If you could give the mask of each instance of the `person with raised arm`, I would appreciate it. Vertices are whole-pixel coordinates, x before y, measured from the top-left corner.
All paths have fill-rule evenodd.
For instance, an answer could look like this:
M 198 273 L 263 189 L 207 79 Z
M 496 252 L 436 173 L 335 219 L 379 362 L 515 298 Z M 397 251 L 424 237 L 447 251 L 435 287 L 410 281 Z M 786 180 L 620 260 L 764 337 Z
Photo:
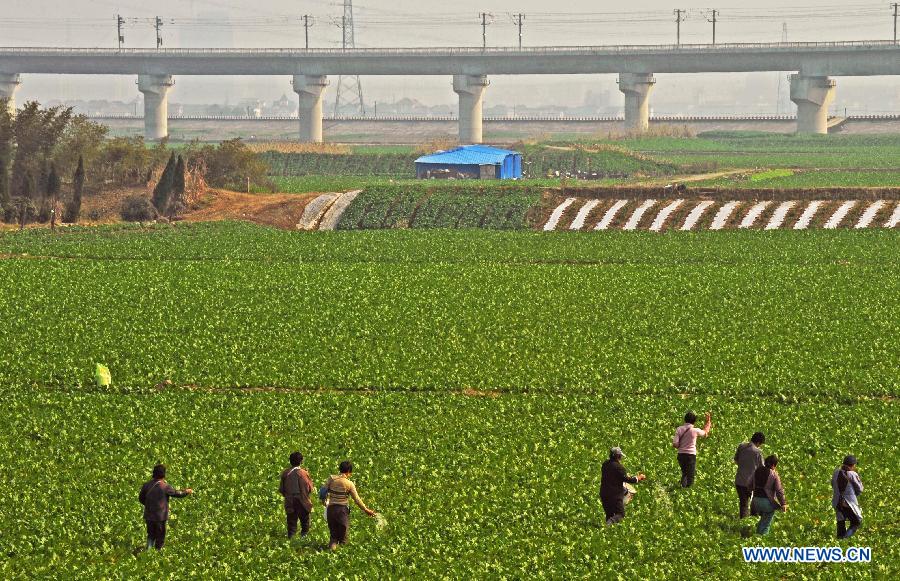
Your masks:
M 610 450 L 609 457 L 601 466 L 601 477 L 600 496 L 606 519 L 608 525 L 616 524 L 625 518 L 625 505 L 631 500 L 633 493 L 624 486 L 628 484 L 634 485 L 647 478 L 641 473 L 630 477 L 621 462 L 625 455 L 620 447 L 615 447 Z
M 144 505 L 143 514 L 147 530 L 147 549 L 162 550 L 165 540 L 167 522 L 169 518 L 169 498 L 179 498 L 192 494 L 193 490 L 189 488 L 177 490 L 167 483 L 165 479 L 166 473 L 166 466 L 158 464 L 152 469 L 152 479 L 143 485 L 139 494 L 139 502 Z
M 353 470 L 353 465 L 348 459 L 339 463 L 339 474 L 330 476 L 320 491 L 320 499 L 326 507 L 326 517 L 330 533 L 329 550 L 334 551 L 340 545 L 346 544 L 348 536 L 349 522 L 349 506 L 350 498 L 367 516 L 375 517 L 377 513 L 367 507 L 358 494 L 355 484 L 350 480 Z
M 697 442 L 698 437 L 708 437 L 711 431 L 711 412 L 706 412 L 704 429 L 695 428 L 697 417 L 693 411 L 688 411 L 684 419 L 685 423 L 677 428 L 672 440 L 672 446 L 677 449 L 677 457 L 681 472 L 681 487 L 687 488 L 693 485 L 696 472 Z

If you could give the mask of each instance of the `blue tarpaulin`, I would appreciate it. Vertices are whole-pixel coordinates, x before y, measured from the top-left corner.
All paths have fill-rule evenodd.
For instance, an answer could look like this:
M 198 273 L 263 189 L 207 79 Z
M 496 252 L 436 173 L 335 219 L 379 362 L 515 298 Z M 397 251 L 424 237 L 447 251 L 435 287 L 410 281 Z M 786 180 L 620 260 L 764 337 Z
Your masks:
M 422 178 L 446 176 L 459 177 L 506 179 L 518 179 L 522 177 L 522 157 L 518 152 L 481 145 L 469 145 L 420 157 L 415 161 L 418 178 Z

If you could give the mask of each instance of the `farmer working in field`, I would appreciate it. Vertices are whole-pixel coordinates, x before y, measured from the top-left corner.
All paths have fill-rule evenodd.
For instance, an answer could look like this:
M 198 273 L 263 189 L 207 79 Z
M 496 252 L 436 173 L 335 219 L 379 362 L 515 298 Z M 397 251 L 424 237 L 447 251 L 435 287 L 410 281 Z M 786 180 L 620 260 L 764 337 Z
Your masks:
M 350 461 L 346 460 L 339 463 L 339 474 L 330 476 L 326 483 L 320 491 L 320 499 L 326 507 L 326 514 L 330 535 L 329 550 L 336 551 L 337 545 L 347 543 L 349 523 L 349 502 L 351 498 L 362 511 L 370 517 L 374 517 L 378 513 L 366 507 L 359 495 L 354 484 L 350 479 L 354 467 Z
M 301 537 L 305 537 L 309 533 L 310 515 L 312 508 L 310 496 L 313 490 L 313 484 L 307 471 L 301 467 L 303 456 L 298 450 L 288 456 L 291 467 L 286 469 L 281 473 L 279 491 L 284 498 L 284 506 L 286 514 L 287 530 L 287 535 L 289 539 L 296 535 L 298 519 L 301 525 Z
M 681 470 L 681 486 L 685 488 L 693 486 L 696 470 L 697 441 L 698 437 L 707 437 L 711 431 L 711 413 L 707 411 L 703 430 L 694 426 L 697 420 L 696 414 L 689 410 L 684 418 L 685 423 L 677 428 L 672 440 L 672 446 L 678 450 L 678 460 Z
M 776 509 L 786 513 L 788 508 L 782 484 L 777 470 L 778 460 L 777 456 L 773 454 L 766 458 L 763 466 L 757 468 L 754 475 L 753 505 L 756 513 L 760 515 L 760 520 L 757 526 L 757 533 L 763 535 L 768 534 Z
M 179 498 L 192 494 L 193 490 L 189 488 L 177 491 L 165 481 L 166 467 L 160 463 L 153 468 L 151 480 L 144 484 L 139 493 L 139 502 L 144 505 L 143 515 L 147 529 L 147 549 L 154 548 L 161 551 L 165 540 L 167 519 L 169 519 L 169 497 Z
M 749 442 L 745 442 L 739 445 L 734 457 L 734 461 L 737 465 L 735 484 L 739 501 L 739 518 L 743 519 L 751 515 L 750 505 L 753 489 L 753 477 L 756 469 L 764 464 L 761 449 L 765 440 L 764 433 L 756 432 L 752 436 Z
M 844 458 L 842 465 L 834 472 L 832 480 L 833 496 L 832 504 L 836 514 L 838 538 L 849 538 L 856 532 L 862 521 L 861 509 L 857 500 L 863 489 L 863 485 L 857 470 L 857 460 L 855 456 L 849 455 Z M 846 528 L 846 520 L 850 521 L 850 529 Z
M 621 461 L 625 456 L 621 448 L 615 447 L 610 450 L 609 459 L 602 464 L 601 475 L 600 497 L 605 514 L 607 524 L 614 524 L 620 522 L 625 516 L 625 506 L 631 499 L 632 493 L 625 488 L 625 484 L 636 484 L 645 479 L 644 473 L 629 477 Z

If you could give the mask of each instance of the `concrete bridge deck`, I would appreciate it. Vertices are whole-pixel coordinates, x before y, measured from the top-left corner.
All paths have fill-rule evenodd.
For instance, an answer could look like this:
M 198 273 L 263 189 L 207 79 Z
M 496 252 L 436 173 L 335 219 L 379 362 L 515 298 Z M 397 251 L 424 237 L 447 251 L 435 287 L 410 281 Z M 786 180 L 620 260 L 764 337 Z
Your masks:
M 625 125 L 632 131 L 645 131 L 649 124 L 649 96 L 655 84 L 654 73 L 701 73 L 771 71 L 792 71 L 791 98 L 797 105 L 797 132 L 828 133 L 828 107 L 834 101 L 835 76 L 900 75 L 900 45 L 889 41 L 850 41 L 844 42 L 766 43 L 630 46 L 589 46 L 514 48 L 387 48 L 365 49 L 162 49 L 32 48 L 0 48 L 0 97 L 12 102 L 22 74 L 85 74 L 138 75 L 138 90 L 144 94 L 146 138 L 157 139 L 167 136 L 167 95 L 176 75 L 290 75 L 300 102 L 300 140 L 322 141 L 322 95 L 328 84 L 327 75 L 445 75 L 453 77 L 453 88 L 460 98 L 459 137 L 462 142 L 477 143 L 482 140 L 482 100 L 489 83 L 488 75 L 557 74 L 619 74 L 619 88 L 625 95 Z
M 62 74 L 267 75 L 454 75 L 662 73 L 795 71 L 806 76 L 864 76 L 900 74 L 900 46 L 891 41 L 874 41 L 660 45 L 505 48 L 405 48 L 339 49 L 160 49 L 24 48 L 0 48 L 0 73 Z

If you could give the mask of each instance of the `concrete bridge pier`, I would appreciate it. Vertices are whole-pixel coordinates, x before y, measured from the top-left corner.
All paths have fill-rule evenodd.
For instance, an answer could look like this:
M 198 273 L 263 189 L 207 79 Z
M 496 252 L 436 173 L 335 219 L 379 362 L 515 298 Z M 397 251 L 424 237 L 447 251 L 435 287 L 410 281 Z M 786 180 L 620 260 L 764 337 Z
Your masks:
M 20 84 L 20 76 L 16 73 L 11 74 L 7 73 L 0 73 L 0 100 L 6 100 L 8 109 L 12 114 L 16 109 L 15 96 Z
M 486 75 L 453 75 L 453 89 L 459 97 L 459 128 L 458 139 L 461 144 L 479 144 L 483 142 L 483 94 L 490 83 Z
M 649 96 L 656 82 L 655 78 L 652 73 L 620 73 L 618 83 L 619 89 L 625 96 L 625 103 L 624 114 L 626 131 L 642 133 L 649 129 Z
M 835 97 L 835 80 L 825 76 L 805 76 L 798 74 L 793 74 L 790 81 L 790 98 L 797 106 L 797 133 L 804 134 L 828 134 L 828 109 Z
M 301 142 L 312 143 L 323 143 L 323 94 L 329 83 L 326 76 L 293 75 L 292 83 L 294 91 L 299 95 L 299 138 Z
M 145 139 L 149 141 L 165 139 L 168 135 L 167 121 L 168 117 L 168 104 L 167 95 L 174 82 L 171 75 L 139 74 L 138 79 L 138 88 L 144 97 L 144 113 Z

